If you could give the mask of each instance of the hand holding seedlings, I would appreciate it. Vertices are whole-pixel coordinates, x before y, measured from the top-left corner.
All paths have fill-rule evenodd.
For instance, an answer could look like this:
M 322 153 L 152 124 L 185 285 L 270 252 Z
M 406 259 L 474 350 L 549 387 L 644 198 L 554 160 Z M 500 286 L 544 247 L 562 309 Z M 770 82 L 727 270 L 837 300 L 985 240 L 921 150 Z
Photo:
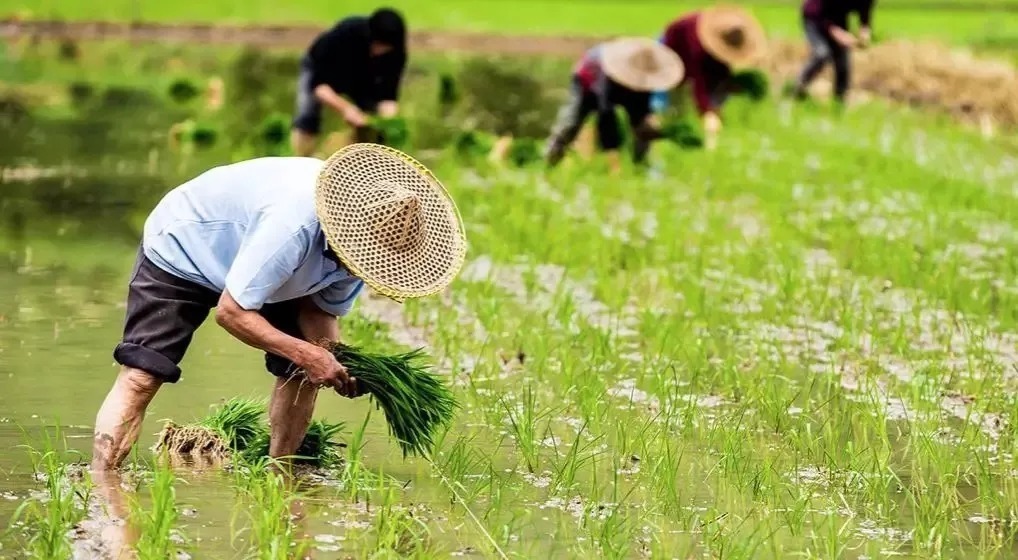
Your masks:
M 319 388 L 327 386 L 332 388 L 339 394 L 351 398 L 355 398 L 360 395 L 357 390 L 356 379 L 349 376 L 346 367 L 339 363 L 332 352 L 320 346 L 309 344 L 306 357 L 301 365 L 309 382 Z

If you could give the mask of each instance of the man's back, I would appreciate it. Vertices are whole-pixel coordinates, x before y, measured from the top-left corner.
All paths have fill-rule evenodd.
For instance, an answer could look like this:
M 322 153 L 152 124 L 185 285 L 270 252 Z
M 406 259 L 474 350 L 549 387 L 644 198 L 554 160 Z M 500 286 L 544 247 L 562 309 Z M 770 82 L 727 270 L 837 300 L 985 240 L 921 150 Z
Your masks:
M 143 245 L 147 256 L 158 266 L 169 272 L 217 291 L 223 290 L 230 267 L 240 249 L 257 242 L 293 241 L 293 246 L 304 246 L 304 253 L 317 243 L 321 233 L 314 206 L 314 192 L 317 176 L 324 162 L 315 158 L 269 157 L 255 159 L 213 168 L 167 193 L 150 215 L 145 224 Z

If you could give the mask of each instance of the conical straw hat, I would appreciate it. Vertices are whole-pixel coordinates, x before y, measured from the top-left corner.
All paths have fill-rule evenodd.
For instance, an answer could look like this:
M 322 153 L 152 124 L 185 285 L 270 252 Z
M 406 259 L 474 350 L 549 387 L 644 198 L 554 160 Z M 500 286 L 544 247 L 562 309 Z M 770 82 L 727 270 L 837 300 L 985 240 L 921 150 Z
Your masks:
M 457 208 L 445 188 L 428 169 L 408 155 L 389 147 L 370 143 L 355 143 L 340 149 L 326 160 L 317 180 L 316 193 L 316 212 L 329 245 L 346 267 L 379 293 L 397 301 L 435 294 L 449 285 L 459 272 L 465 259 L 466 243 L 463 224 Z
M 704 9 L 700 14 L 697 26 L 697 35 L 705 50 L 715 58 L 732 67 L 741 67 L 756 62 L 766 51 L 766 36 L 762 27 L 755 17 L 743 8 L 723 5 Z
M 669 90 L 676 86 L 681 80 L 684 74 L 684 67 L 680 58 L 670 49 L 652 39 L 640 37 L 626 37 L 607 42 L 602 46 L 601 61 L 602 68 L 606 75 L 614 81 L 632 90 L 643 91 Z

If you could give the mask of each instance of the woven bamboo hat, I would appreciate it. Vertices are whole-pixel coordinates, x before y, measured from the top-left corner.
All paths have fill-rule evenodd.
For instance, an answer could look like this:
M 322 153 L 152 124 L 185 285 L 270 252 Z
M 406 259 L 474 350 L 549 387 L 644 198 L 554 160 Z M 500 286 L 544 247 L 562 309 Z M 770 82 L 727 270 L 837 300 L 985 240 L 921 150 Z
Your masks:
M 710 55 L 731 67 L 741 67 L 755 62 L 766 52 L 766 35 L 761 25 L 755 17 L 743 8 L 736 6 L 720 5 L 702 10 L 697 23 L 697 35 L 704 48 Z
M 316 212 L 329 245 L 346 267 L 376 291 L 396 301 L 436 294 L 449 285 L 459 272 L 465 259 L 466 243 L 463 224 L 457 208 L 445 188 L 429 170 L 410 156 L 389 147 L 370 143 L 355 143 L 340 149 L 326 160 L 318 176 L 316 188 Z
M 602 48 L 601 57 L 602 68 L 606 75 L 614 81 L 632 90 L 641 91 L 669 90 L 676 86 L 681 80 L 684 74 L 684 67 L 679 57 L 670 49 L 652 39 L 641 37 L 624 37 L 605 43 Z

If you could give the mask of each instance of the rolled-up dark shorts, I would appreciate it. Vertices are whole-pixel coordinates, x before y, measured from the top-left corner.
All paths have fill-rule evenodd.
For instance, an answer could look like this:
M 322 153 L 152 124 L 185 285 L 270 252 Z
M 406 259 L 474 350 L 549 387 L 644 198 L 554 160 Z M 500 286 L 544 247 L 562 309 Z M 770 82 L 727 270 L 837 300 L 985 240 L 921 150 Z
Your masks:
M 322 105 L 315 96 L 312 85 L 313 75 L 311 67 L 303 62 L 300 68 L 297 82 L 295 114 L 292 125 L 293 127 L 306 133 L 316 135 L 320 132 L 322 119 Z
M 183 279 L 161 269 L 149 260 L 140 248 L 129 283 L 125 323 L 122 341 L 116 346 L 113 355 L 118 364 L 144 371 L 168 383 L 176 383 L 181 377 L 180 362 L 186 353 L 195 332 L 218 302 L 220 294 L 189 280 Z M 303 338 L 299 326 L 299 305 L 297 299 L 264 305 L 259 312 L 274 327 L 291 336 Z M 278 377 L 288 377 L 298 369 L 288 359 L 266 352 L 265 360 L 267 371 Z

